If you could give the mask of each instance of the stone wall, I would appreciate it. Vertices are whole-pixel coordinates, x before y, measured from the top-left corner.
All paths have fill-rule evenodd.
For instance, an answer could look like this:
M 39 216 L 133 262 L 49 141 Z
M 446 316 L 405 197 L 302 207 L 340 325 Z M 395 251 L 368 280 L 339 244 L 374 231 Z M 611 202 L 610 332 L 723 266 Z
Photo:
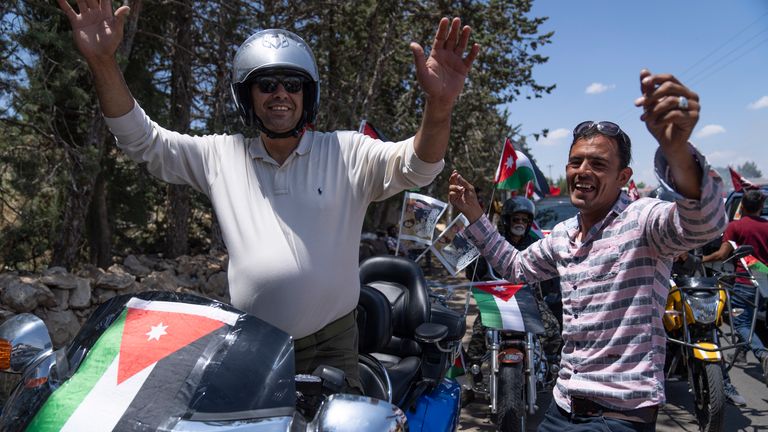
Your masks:
M 72 274 L 62 268 L 52 267 L 39 274 L 20 274 L 13 272 L 0 273 L 0 323 L 19 313 L 32 313 L 41 318 L 47 325 L 56 349 L 72 340 L 82 324 L 100 304 L 119 294 L 147 291 L 170 291 L 198 293 L 204 296 L 229 303 L 226 269 L 227 257 L 223 255 L 185 256 L 172 260 L 149 256 L 128 256 L 122 264 L 116 264 L 105 271 L 90 265 Z
M 96 267 L 88 266 L 72 274 L 63 268 L 53 267 L 39 274 L 21 274 L 13 272 L 0 272 L 0 323 L 19 313 L 33 313 L 44 321 L 50 333 L 55 348 L 60 348 L 71 341 L 83 323 L 99 305 L 116 295 L 144 291 L 170 291 L 195 293 L 229 303 L 227 276 L 227 255 L 183 256 L 173 260 L 150 256 L 127 256 L 122 264 L 116 264 L 105 271 Z M 18 379 L 18 375 L 0 374 L 0 403 L 4 402 Z

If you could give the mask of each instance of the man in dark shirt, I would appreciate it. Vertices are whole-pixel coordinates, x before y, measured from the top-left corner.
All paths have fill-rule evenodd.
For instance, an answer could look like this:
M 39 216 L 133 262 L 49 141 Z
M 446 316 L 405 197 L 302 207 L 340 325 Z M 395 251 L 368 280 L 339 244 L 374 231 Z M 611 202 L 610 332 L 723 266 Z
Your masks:
M 754 249 L 753 256 L 763 263 L 768 263 L 768 221 L 761 218 L 760 216 L 766 196 L 759 190 L 750 190 L 745 193 L 741 202 L 743 214 L 741 219 L 735 220 L 729 223 L 723 236 L 722 243 L 718 251 L 703 257 L 703 262 L 720 261 L 730 256 L 734 249 L 733 242 L 737 245 L 751 245 Z M 733 318 L 733 325 L 739 337 L 746 341 L 749 337 L 754 309 L 746 300 L 754 299 L 756 288 L 749 279 L 738 277 L 734 289 L 735 295 L 730 298 L 734 308 L 743 308 L 744 312 Z M 759 337 L 755 334 L 752 338 L 750 348 L 762 366 L 764 382 L 768 385 L 768 351 Z M 740 260 L 736 265 L 736 271 L 740 273 L 745 271 Z

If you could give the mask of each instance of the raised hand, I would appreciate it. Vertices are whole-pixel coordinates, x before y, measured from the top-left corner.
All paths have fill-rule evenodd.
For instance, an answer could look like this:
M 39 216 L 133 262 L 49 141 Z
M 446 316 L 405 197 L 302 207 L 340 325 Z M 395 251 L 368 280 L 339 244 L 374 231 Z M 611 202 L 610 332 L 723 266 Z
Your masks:
M 461 20 L 457 17 L 451 21 L 447 18 L 442 18 L 438 27 L 429 57 L 425 59 L 425 51 L 419 44 L 412 42 L 410 46 L 414 56 L 418 82 L 431 100 L 452 104 L 463 89 L 464 83 L 473 62 L 479 51 L 478 44 L 473 44 L 468 54 L 464 57 L 464 53 L 467 48 L 471 31 L 469 26 L 461 27 Z
M 473 223 L 483 215 L 483 210 L 478 200 L 474 186 L 464 179 L 458 172 L 454 170 L 449 179 L 449 201 L 454 207 L 466 216 L 470 223 Z
M 640 76 L 642 96 L 635 101 L 635 106 L 642 106 L 644 111 L 641 117 L 650 133 L 654 136 L 662 148 L 672 150 L 679 150 L 685 148 L 699 117 L 700 105 L 698 95 L 686 87 L 671 74 L 652 74 L 647 70 L 642 70 Z
M 79 15 L 66 0 L 57 0 L 60 7 L 68 17 L 73 30 L 73 35 L 77 48 L 89 63 L 102 60 L 112 60 L 122 40 L 125 19 L 130 10 L 127 6 L 122 6 L 113 13 L 111 0 L 77 0 Z

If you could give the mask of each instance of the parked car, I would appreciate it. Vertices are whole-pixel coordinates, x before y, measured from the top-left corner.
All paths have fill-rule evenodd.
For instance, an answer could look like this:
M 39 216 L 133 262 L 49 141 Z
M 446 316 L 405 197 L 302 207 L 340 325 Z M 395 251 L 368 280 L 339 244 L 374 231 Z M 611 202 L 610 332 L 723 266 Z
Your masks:
M 544 234 L 548 235 L 554 227 L 556 225 L 561 222 L 574 216 L 578 213 L 578 209 L 572 204 L 569 197 L 565 196 L 557 196 L 555 197 L 547 197 L 535 202 L 536 208 L 536 216 L 535 221 Z
M 729 221 L 733 220 L 735 216 L 743 195 L 743 191 L 733 191 L 729 193 L 726 199 L 725 204 L 726 213 Z M 761 217 L 764 219 L 768 219 L 768 201 L 767 199 L 763 206 L 761 213 Z M 764 195 L 768 195 L 768 185 L 761 185 L 760 188 Z

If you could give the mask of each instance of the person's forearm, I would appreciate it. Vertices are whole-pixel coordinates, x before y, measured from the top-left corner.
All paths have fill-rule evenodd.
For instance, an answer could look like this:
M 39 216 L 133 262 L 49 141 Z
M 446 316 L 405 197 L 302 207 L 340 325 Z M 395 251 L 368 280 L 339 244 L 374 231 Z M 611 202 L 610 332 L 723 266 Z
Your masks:
M 114 58 L 99 60 L 92 60 L 88 62 L 93 78 L 101 109 L 105 117 L 113 118 L 122 116 L 130 111 L 134 105 L 134 99 L 125 81 L 121 70 L 117 62 Z
M 421 126 L 417 132 L 414 141 L 414 150 L 416 154 L 422 161 L 432 163 L 442 160 L 445 155 L 448 145 L 450 134 L 451 116 L 453 107 L 453 103 L 440 102 L 427 99 L 423 116 Z
M 661 147 L 667 160 L 671 175 L 674 181 L 676 191 L 687 198 L 697 200 L 701 198 L 702 173 L 699 165 L 690 150 L 688 144 L 672 151 Z
M 702 262 L 721 261 L 725 259 L 729 256 L 733 249 L 728 241 L 723 241 L 721 247 L 716 251 L 711 254 L 702 257 Z

